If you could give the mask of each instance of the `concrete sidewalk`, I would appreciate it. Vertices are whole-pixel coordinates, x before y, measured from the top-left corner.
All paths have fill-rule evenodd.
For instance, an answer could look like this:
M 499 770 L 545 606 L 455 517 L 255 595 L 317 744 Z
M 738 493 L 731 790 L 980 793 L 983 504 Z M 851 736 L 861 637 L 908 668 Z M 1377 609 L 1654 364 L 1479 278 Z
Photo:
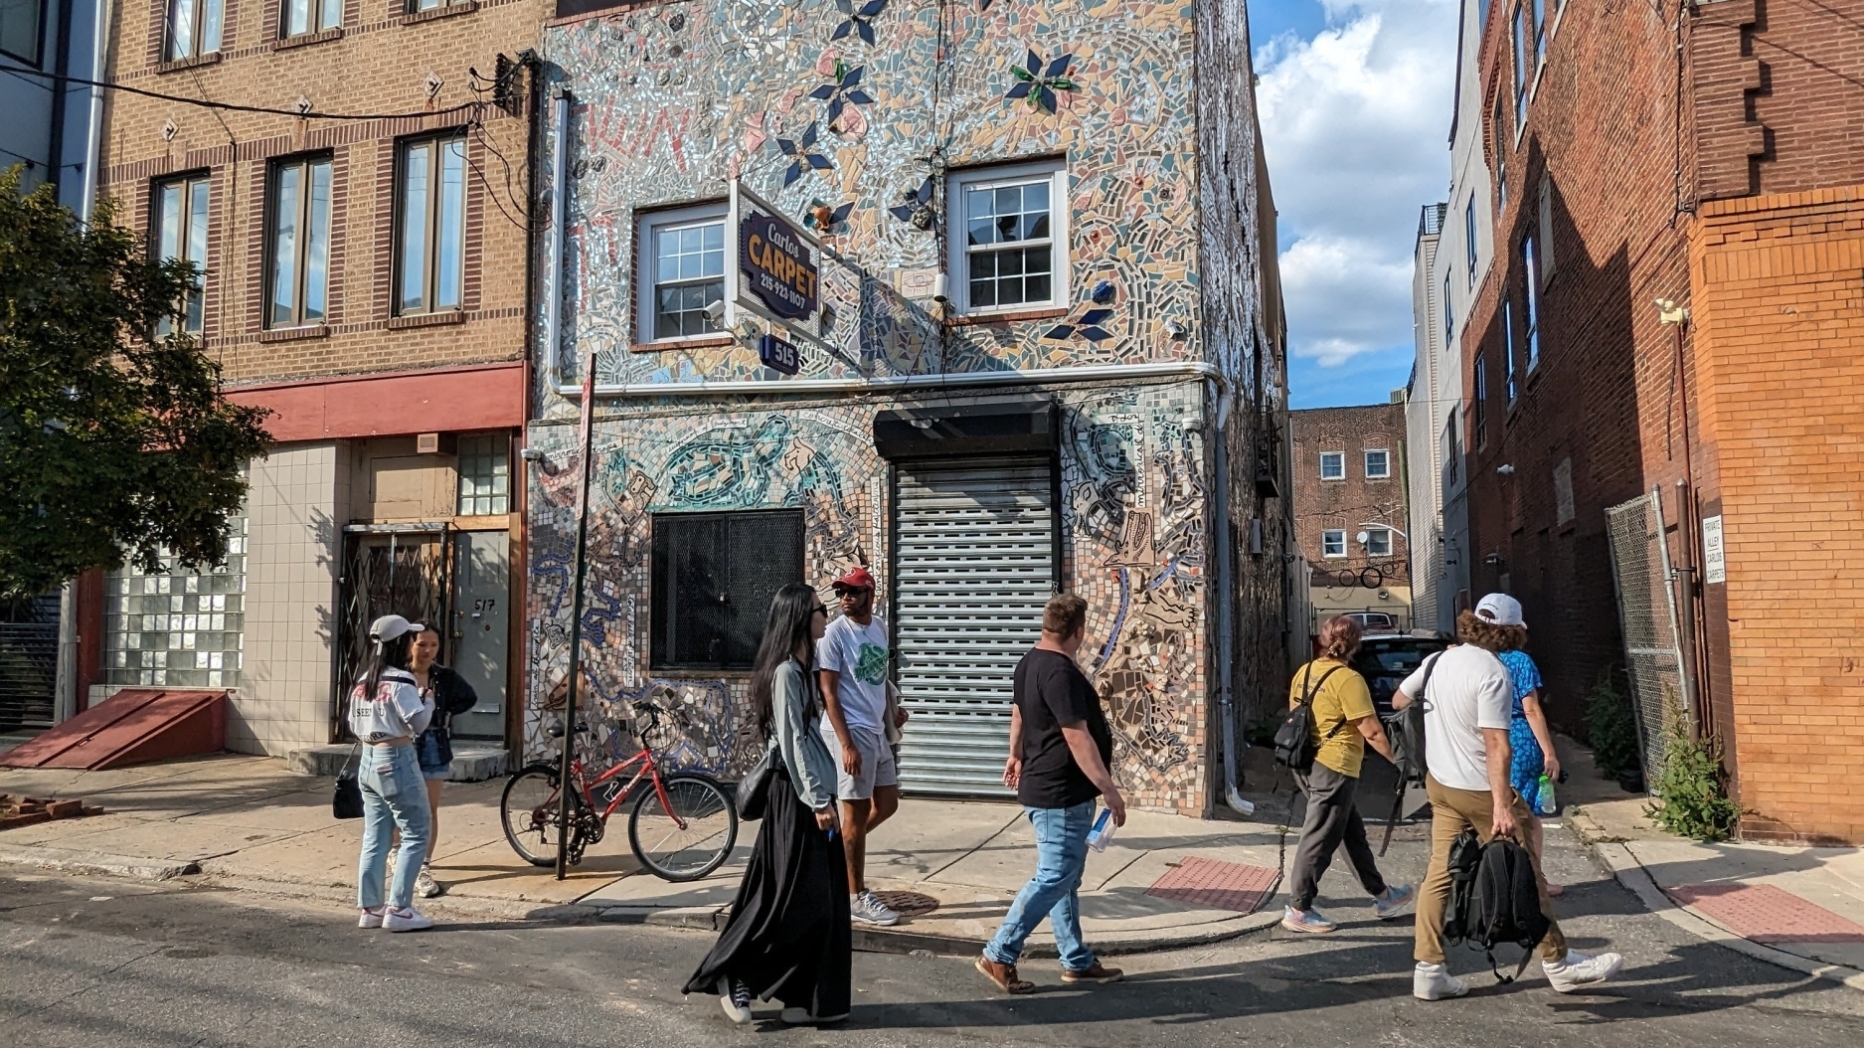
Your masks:
M 1656 827 L 1643 813 L 1650 800 L 1602 783 L 1568 799 L 1567 819 L 1578 836 L 1623 885 L 1638 895 L 1645 906 L 1695 934 L 1755 958 L 1864 989 L 1864 849 L 1781 846 L 1733 842 L 1707 844 L 1676 837 Z M 1569 763 L 1577 782 L 1580 769 L 1591 772 L 1590 755 L 1578 749 Z
M 224 886 L 324 898 L 334 905 L 352 905 L 361 823 L 331 818 L 332 780 L 292 772 L 281 759 L 221 755 L 110 771 L 0 770 L 0 794 L 79 798 L 107 809 L 102 816 L 37 824 L 0 833 L 0 862 L 158 878 L 193 877 Z M 1280 812 L 1266 809 L 1252 822 L 1207 821 L 1136 811 L 1105 853 L 1091 853 L 1082 898 L 1084 932 L 1095 945 L 1114 951 L 1167 948 L 1215 941 L 1269 926 L 1279 920 Z M 423 907 L 512 918 L 588 919 L 711 928 L 722 924 L 759 826 L 743 824 L 733 859 L 708 879 L 673 885 L 642 871 L 627 848 L 624 810 L 565 882 L 518 859 L 503 837 L 498 810 L 504 779 L 448 784 L 434 871 L 449 893 Z M 908 917 L 892 930 L 858 927 L 857 945 L 882 950 L 974 951 L 989 936 L 1034 866 L 1033 833 L 1014 804 L 913 799 L 869 841 L 869 884 Z M 1046 929 L 1030 942 L 1032 954 L 1054 955 Z

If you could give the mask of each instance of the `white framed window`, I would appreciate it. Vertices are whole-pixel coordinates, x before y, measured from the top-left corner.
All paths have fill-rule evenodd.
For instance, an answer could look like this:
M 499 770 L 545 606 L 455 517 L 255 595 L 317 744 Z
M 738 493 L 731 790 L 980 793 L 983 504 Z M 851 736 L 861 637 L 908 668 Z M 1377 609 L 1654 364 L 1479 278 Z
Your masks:
M 219 52 L 221 48 L 224 17 L 223 0 L 169 0 L 167 11 L 168 20 L 167 29 L 166 59 L 170 61 L 181 61 Z
M 1330 480 L 1345 480 L 1344 451 L 1320 452 L 1320 476 L 1323 481 Z
M 1369 449 L 1364 451 L 1364 464 L 1365 476 L 1369 479 L 1387 479 L 1391 476 L 1390 461 L 1390 454 L 1388 449 Z
M 1528 103 L 1529 76 L 1526 66 L 1528 31 L 1526 24 L 1527 14 L 1523 6 L 1517 6 L 1514 12 L 1511 45 L 1512 49 L 1513 83 L 1516 99 L 1516 135 L 1520 135 L 1520 128 L 1525 125 Z
M 1038 163 L 960 171 L 950 176 L 948 198 L 953 227 L 948 242 L 951 297 L 960 314 L 987 314 L 1067 305 L 1068 277 L 1068 175 L 1060 159 Z
M 1365 549 L 1369 557 L 1389 557 L 1392 553 L 1392 532 L 1385 528 L 1374 527 L 1366 529 Z
M 1347 546 L 1346 531 L 1342 529 L 1328 529 L 1322 531 L 1321 541 L 1322 549 L 1323 558 L 1343 558 L 1347 556 Z
M 706 311 L 707 307 L 724 299 L 725 286 L 727 202 L 719 201 L 675 209 L 642 213 L 637 220 L 637 343 L 672 342 L 710 335 L 719 330 Z

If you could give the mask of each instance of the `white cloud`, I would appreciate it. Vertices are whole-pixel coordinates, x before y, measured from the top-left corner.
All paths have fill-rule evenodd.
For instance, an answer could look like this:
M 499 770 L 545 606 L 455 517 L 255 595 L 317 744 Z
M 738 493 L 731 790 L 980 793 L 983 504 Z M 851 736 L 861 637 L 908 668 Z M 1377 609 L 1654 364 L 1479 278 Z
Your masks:
M 1449 179 L 1448 130 L 1455 73 L 1457 0 L 1323 0 L 1328 24 L 1310 40 L 1284 35 L 1259 47 L 1256 60 L 1263 140 L 1286 246 L 1281 261 L 1292 351 L 1325 367 L 1337 367 L 1359 355 L 1384 351 L 1408 353 L 1412 343 L 1411 264 L 1419 208 L 1444 197 Z

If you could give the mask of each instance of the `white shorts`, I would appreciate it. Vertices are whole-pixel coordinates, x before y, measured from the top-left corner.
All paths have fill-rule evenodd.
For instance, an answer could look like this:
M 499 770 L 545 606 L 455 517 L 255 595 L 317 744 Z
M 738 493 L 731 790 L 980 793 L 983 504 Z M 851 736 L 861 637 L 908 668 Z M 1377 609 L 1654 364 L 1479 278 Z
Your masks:
M 850 728 L 850 738 L 862 756 L 860 776 L 850 776 L 844 768 L 840 741 L 825 719 L 822 728 L 823 737 L 837 768 L 837 799 L 843 801 L 870 800 L 877 787 L 889 787 L 898 785 L 897 767 L 893 752 L 883 737 L 854 728 Z

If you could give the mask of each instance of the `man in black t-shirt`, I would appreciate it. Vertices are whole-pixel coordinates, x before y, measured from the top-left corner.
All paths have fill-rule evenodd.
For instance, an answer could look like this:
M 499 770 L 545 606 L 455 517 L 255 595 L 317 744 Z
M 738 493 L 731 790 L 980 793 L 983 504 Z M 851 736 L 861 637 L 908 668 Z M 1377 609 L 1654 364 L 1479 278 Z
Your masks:
M 1050 920 L 1066 983 L 1108 983 L 1122 978 L 1122 971 L 1103 966 L 1081 940 L 1078 888 L 1083 875 L 1097 797 L 1103 796 L 1116 826 L 1125 824 L 1125 804 L 1109 770 L 1113 739 L 1095 691 L 1074 660 L 1085 636 L 1086 601 L 1077 595 L 1065 594 L 1052 598 L 1044 609 L 1042 641 L 1019 662 L 1015 675 L 1010 751 L 1002 781 L 1016 792 L 1035 831 L 1038 848 L 1038 870 L 1020 892 L 996 934 L 974 966 L 1007 994 L 1027 994 L 1035 985 L 1018 977 L 1016 965 L 1025 941 L 1045 916 Z

